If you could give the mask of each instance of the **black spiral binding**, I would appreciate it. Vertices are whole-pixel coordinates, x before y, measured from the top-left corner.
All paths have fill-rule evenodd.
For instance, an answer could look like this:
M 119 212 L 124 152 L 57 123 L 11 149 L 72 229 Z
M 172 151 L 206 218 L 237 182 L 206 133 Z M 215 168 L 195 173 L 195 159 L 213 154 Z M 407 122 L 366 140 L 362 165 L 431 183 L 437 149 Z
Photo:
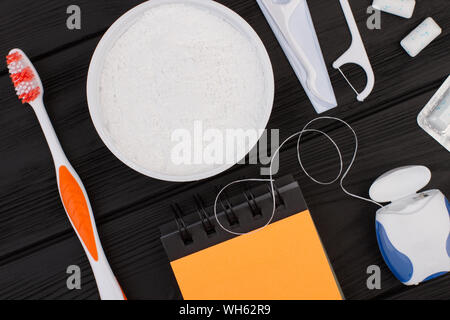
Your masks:
M 276 208 L 280 208 L 281 206 L 285 206 L 285 204 L 280 192 L 279 189 L 275 183 L 273 186 L 275 193 L 275 206 Z M 268 190 L 272 197 L 272 189 L 270 185 L 268 184 L 266 185 Z
M 182 239 L 185 245 L 191 244 L 193 241 L 192 237 L 182 216 L 183 216 L 182 211 L 179 205 L 177 204 L 172 204 L 171 207 L 175 217 L 175 221 L 179 232 Z
M 246 187 L 243 191 L 244 196 L 249 207 L 251 211 L 254 218 L 258 218 L 262 217 L 262 211 L 256 200 L 256 198 L 252 190 L 247 186 Z
M 211 218 L 208 214 L 205 208 L 203 200 L 199 194 L 195 194 L 197 195 L 194 195 L 194 200 L 196 204 L 197 208 L 197 212 L 202 223 L 206 233 L 208 236 L 212 235 L 216 233 L 216 230 Z
M 235 227 L 239 225 L 239 220 L 237 216 L 234 211 L 233 207 L 226 191 L 224 191 L 219 198 L 219 202 L 225 214 L 229 224 L 231 227 Z
M 202 196 L 198 194 L 193 195 L 194 205 L 194 213 L 185 215 L 178 203 L 170 205 L 176 220 L 161 227 L 161 240 L 171 261 L 175 260 L 236 237 L 240 233 L 248 232 L 264 226 L 271 217 L 273 210 L 273 202 L 272 189 L 268 183 L 251 188 L 246 184 L 241 190 L 243 195 L 236 195 L 231 198 L 225 190 L 218 199 L 217 218 L 228 230 L 233 230 L 236 234 L 227 232 L 218 224 L 213 214 L 214 210 L 212 206 L 206 207 Z M 273 218 L 273 222 L 286 218 L 292 215 L 306 210 L 306 205 L 298 184 L 292 175 L 277 179 L 274 185 L 276 208 L 276 213 Z

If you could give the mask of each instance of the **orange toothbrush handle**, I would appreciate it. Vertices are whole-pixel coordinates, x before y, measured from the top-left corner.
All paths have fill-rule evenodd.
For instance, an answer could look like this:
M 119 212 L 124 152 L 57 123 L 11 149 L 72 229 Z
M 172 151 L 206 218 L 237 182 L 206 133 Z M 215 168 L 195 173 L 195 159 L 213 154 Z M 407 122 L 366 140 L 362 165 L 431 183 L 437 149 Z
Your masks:
M 95 236 L 93 228 L 93 224 L 88 206 L 88 203 L 81 188 L 76 180 L 65 166 L 61 166 L 59 169 L 59 183 L 60 193 L 64 206 L 72 224 L 85 247 L 94 261 L 98 261 L 98 253 Z
M 72 225 L 76 232 L 85 250 L 94 273 L 101 298 L 108 300 L 124 300 L 126 298 L 109 265 L 102 249 L 97 232 L 91 207 L 85 190 L 78 176 L 70 165 L 61 165 L 58 170 L 58 183 L 60 194 L 64 207 Z

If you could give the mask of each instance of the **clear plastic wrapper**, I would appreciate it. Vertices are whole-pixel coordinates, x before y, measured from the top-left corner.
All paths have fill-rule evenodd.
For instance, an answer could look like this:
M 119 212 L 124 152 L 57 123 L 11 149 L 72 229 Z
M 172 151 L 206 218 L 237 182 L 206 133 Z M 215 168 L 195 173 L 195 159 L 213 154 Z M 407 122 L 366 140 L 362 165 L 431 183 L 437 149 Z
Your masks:
M 450 151 L 450 75 L 441 87 L 418 116 L 418 122 L 421 127 L 449 151 Z

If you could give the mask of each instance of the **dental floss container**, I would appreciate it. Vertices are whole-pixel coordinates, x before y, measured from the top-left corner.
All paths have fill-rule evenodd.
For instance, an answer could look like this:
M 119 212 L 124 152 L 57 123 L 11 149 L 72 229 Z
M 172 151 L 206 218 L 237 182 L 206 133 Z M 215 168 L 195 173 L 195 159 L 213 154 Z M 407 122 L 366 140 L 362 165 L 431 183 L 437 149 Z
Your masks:
M 441 191 L 433 190 L 416 193 L 429 183 L 431 179 L 431 173 L 429 169 L 423 166 L 408 166 L 389 171 L 374 182 L 370 189 L 370 197 L 375 201 L 382 203 L 391 202 L 390 204 L 378 210 L 376 216 L 376 231 L 379 247 L 386 263 L 394 275 L 405 285 L 417 285 L 450 272 L 450 203 Z

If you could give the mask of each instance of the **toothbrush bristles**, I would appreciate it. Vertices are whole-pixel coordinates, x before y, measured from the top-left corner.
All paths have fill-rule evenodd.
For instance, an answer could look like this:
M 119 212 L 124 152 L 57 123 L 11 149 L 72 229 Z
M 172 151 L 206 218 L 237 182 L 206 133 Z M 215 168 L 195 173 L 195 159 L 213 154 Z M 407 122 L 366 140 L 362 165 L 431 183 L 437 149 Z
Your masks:
M 36 78 L 37 76 L 30 65 L 30 63 L 19 51 L 15 51 L 8 55 L 7 55 L 6 59 L 11 79 L 14 85 L 16 93 L 19 98 L 23 104 L 32 102 L 41 95 L 40 81 Z
M 18 52 L 14 52 L 6 56 L 7 60 L 7 63 L 8 65 L 14 62 L 17 62 L 22 59 L 22 55 Z
M 18 97 L 21 99 L 23 104 L 25 103 L 29 103 L 35 100 L 40 94 L 40 89 L 39 87 L 35 87 L 35 88 L 26 93 L 24 93 Z
M 23 71 L 16 73 L 10 75 L 15 87 L 16 87 L 21 83 L 27 81 L 29 82 L 30 81 L 34 79 L 34 75 L 32 70 L 30 67 L 26 67 Z

